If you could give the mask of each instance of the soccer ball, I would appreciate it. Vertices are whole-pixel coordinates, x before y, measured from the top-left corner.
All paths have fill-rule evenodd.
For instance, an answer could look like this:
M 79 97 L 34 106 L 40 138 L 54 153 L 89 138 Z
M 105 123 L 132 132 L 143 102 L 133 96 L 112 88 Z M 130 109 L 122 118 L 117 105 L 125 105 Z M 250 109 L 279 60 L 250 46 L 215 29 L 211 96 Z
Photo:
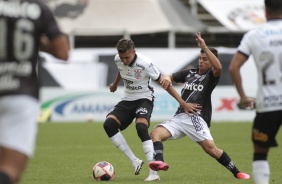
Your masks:
M 100 161 L 102 162 L 98 162 L 93 168 L 93 176 L 95 180 L 100 181 L 107 181 L 111 180 L 114 176 L 115 173 L 114 168 L 110 163 L 105 161 Z

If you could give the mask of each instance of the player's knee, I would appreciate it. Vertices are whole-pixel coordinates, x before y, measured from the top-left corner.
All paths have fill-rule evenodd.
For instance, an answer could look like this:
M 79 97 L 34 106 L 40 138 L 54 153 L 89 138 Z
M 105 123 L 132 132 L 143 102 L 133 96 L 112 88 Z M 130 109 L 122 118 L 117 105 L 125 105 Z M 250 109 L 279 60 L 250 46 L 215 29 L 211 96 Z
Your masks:
M 150 136 L 153 141 L 153 142 L 158 141 L 160 141 L 159 135 L 157 130 L 155 128 L 150 134 Z
M 142 142 L 146 141 L 151 139 L 150 135 L 149 137 L 148 129 L 147 125 L 143 123 L 136 123 L 136 127 L 137 133 Z
M 111 118 L 107 118 L 104 123 L 103 125 L 104 129 L 107 134 L 109 138 L 113 136 L 119 132 L 119 130 L 118 130 L 120 125 L 119 124 L 115 119 Z
M 152 142 L 160 141 L 162 142 L 167 140 L 168 138 L 172 137 L 171 133 L 165 128 L 161 126 L 157 126 L 159 127 L 154 128 L 152 132 L 150 133 L 151 139 L 154 141 Z

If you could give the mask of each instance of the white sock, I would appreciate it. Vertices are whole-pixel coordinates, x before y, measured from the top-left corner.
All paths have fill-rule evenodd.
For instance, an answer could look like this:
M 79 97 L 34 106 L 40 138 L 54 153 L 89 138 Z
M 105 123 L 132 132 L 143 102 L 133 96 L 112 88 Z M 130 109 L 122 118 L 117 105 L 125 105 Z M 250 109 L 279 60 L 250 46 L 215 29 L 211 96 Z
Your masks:
M 143 149 L 147 160 L 148 162 L 148 163 L 154 160 L 154 148 L 152 140 L 148 140 L 143 142 L 142 143 Z M 157 172 L 153 170 L 150 169 L 149 174 L 157 174 Z
M 149 171 L 149 175 L 158 175 L 157 171 L 155 171 L 151 169 Z
M 135 159 L 136 159 L 136 157 L 131 150 L 122 134 L 119 132 L 110 138 L 113 144 L 122 152 L 129 158 L 131 162 Z
M 269 184 L 270 173 L 270 169 L 269 166 L 268 161 L 264 160 L 257 160 L 252 163 L 253 176 L 254 178 L 255 184 Z
M 152 140 L 149 140 L 142 142 L 143 150 L 145 154 L 146 158 L 148 162 L 148 163 L 154 160 L 154 148 Z

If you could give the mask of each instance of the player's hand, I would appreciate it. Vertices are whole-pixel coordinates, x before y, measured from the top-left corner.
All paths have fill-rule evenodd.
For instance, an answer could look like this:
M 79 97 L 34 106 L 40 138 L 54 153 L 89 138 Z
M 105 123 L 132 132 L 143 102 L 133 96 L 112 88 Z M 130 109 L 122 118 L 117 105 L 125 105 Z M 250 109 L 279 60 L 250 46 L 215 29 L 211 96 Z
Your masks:
M 111 93 L 112 91 L 114 93 L 117 89 L 117 85 L 116 85 L 112 83 L 113 84 L 110 84 L 109 88 Z
M 169 88 L 168 87 L 172 85 L 172 84 L 171 80 L 169 76 L 165 76 L 163 77 L 162 77 L 160 81 L 160 85 L 165 89 Z
M 201 36 L 201 32 L 197 32 L 199 33 L 196 33 L 196 41 L 198 45 L 198 47 L 203 48 L 207 47 L 205 42 L 203 38 Z
M 247 108 L 253 110 L 255 108 L 256 100 L 255 98 L 249 97 L 244 97 L 240 99 L 239 103 L 242 108 L 247 109 Z
M 190 113 L 194 114 L 198 114 L 198 112 L 200 112 L 202 108 L 203 107 L 199 105 L 201 104 L 191 103 L 186 103 L 182 105 L 182 107 L 187 114 L 191 114 Z

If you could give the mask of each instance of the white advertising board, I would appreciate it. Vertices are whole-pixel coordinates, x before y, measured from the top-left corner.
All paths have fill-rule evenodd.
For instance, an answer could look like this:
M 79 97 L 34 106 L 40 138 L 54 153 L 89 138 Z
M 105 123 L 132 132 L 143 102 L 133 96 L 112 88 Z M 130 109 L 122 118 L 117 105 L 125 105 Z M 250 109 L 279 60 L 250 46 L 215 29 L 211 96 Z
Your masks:
M 47 109 L 51 112 L 50 122 L 85 122 L 89 120 L 96 122 L 103 122 L 108 112 L 120 101 L 123 94 L 123 88 L 119 88 L 115 93 L 112 93 L 106 88 L 91 91 L 71 90 L 65 90 L 61 88 L 43 88 L 41 91 L 41 106 L 42 110 Z M 212 95 L 213 112 L 212 121 L 252 121 L 256 111 L 245 110 L 241 110 L 237 107 L 238 97 L 234 87 L 217 87 L 214 91 Z M 151 120 L 159 122 L 170 119 L 174 114 L 178 106 L 177 101 L 161 88 L 157 88 L 155 91 L 155 99 L 154 108 Z M 177 87 L 176 89 L 180 92 L 181 88 Z M 251 95 L 254 95 L 254 90 Z M 249 90 L 250 93 L 253 90 Z
M 40 96 L 42 110 L 46 110 L 46 117 L 51 113 L 51 121 L 56 122 L 84 122 L 89 118 L 99 122 L 103 121 L 110 110 L 121 98 L 123 94 L 123 88 L 121 85 L 115 93 L 110 93 L 108 87 L 115 77 L 117 73 L 110 70 L 111 67 L 116 69 L 113 60 L 117 50 L 114 48 L 103 48 L 99 49 L 77 49 L 71 50 L 68 62 L 64 63 L 45 53 L 40 53 L 45 60 L 42 66 L 50 76 L 42 76 L 45 80 L 50 81 L 54 80 L 56 85 L 52 86 L 43 86 L 41 89 L 41 98 Z M 219 84 L 212 93 L 213 115 L 212 121 L 250 121 L 254 118 L 255 111 L 244 111 L 237 108 L 238 95 L 232 82 L 228 71 L 228 67 L 231 59 L 236 50 L 235 48 L 218 47 L 219 57 L 223 65 L 223 69 L 220 81 L 226 83 Z M 155 65 L 165 75 L 178 71 L 186 67 L 192 63 L 197 64 L 199 53 L 199 48 L 165 49 L 167 48 L 138 48 L 137 51 L 147 56 L 153 60 Z M 161 121 L 170 119 L 174 114 L 178 106 L 177 102 L 165 91 L 152 81 L 152 85 L 155 89 L 155 104 L 152 116 L 152 121 Z M 241 72 L 242 73 L 243 85 L 246 90 L 247 95 L 255 97 L 257 86 L 257 71 L 252 57 L 243 65 Z M 177 86 L 178 93 L 182 89 Z M 45 120 L 49 118 L 43 118 Z

